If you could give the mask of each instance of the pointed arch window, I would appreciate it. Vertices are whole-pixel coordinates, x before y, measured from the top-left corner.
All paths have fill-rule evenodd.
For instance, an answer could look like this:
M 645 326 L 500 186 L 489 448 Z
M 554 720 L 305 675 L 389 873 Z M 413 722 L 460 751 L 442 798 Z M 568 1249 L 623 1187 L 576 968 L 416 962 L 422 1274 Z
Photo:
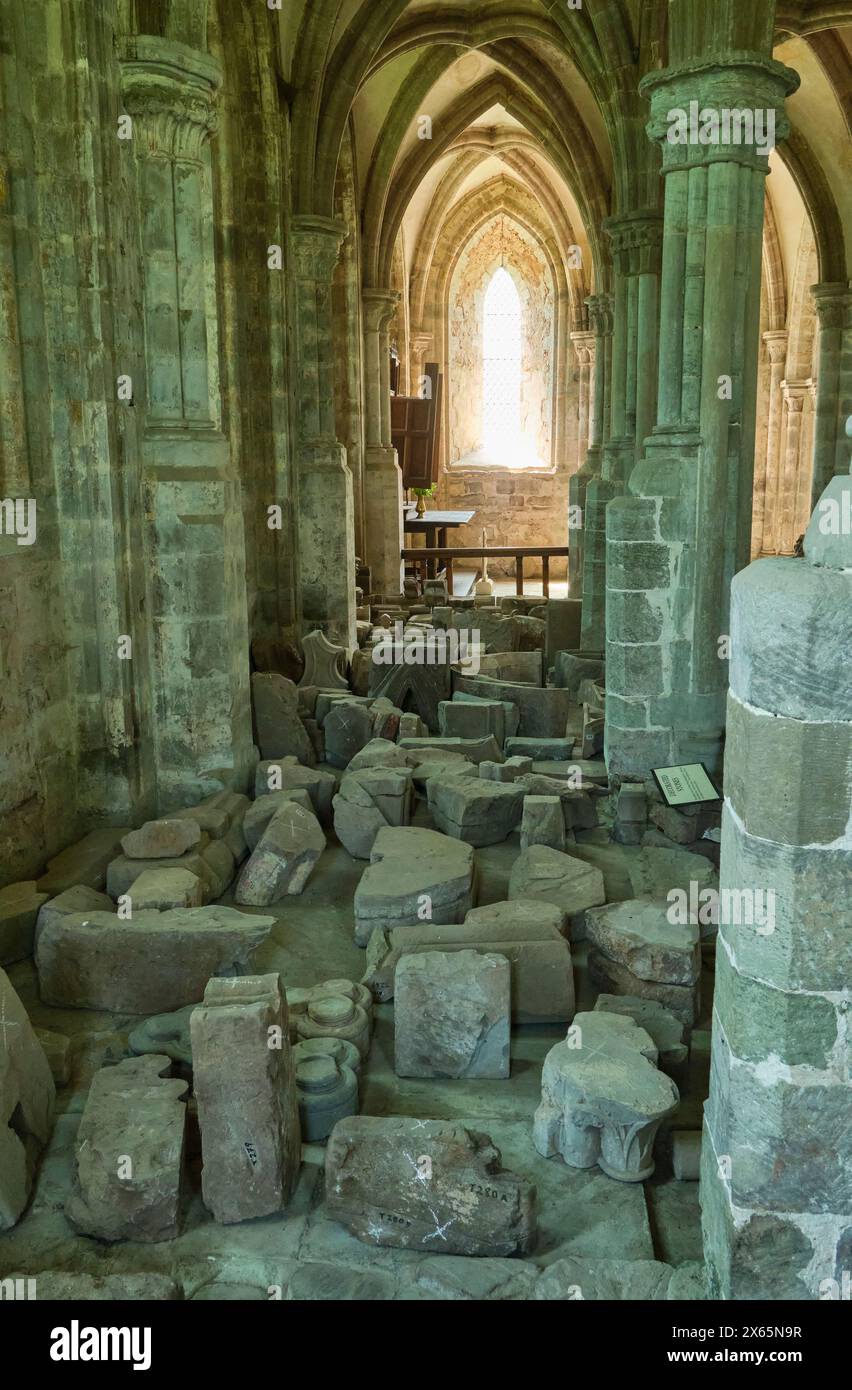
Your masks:
M 483 320 L 483 389 L 482 412 L 484 449 L 489 458 L 511 466 L 520 452 L 522 443 L 521 408 L 523 319 L 521 300 L 515 282 L 507 270 L 502 266 L 495 271 L 485 294 Z

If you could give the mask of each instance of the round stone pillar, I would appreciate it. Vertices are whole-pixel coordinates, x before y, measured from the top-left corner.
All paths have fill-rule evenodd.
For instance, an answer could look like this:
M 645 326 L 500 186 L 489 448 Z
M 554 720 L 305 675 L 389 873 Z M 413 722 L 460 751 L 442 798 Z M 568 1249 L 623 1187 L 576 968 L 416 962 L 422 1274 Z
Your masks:
M 732 641 L 711 1078 L 702 1149 L 701 1204 L 705 1252 L 712 1294 L 724 1299 L 837 1299 L 848 1285 L 852 1256 L 852 1090 L 849 1080 L 850 1018 L 852 1011 L 852 558 L 852 478 L 835 478 L 815 510 L 805 541 L 805 558 L 761 558 L 737 576 L 732 587 Z

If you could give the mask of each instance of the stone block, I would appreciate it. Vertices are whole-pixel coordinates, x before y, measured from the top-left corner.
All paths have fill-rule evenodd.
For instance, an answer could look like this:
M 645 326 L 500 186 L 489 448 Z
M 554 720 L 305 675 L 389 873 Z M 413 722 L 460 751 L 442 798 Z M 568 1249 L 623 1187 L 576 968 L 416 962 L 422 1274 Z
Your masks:
M 545 663 L 548 668 L 553 666 L 557 652 L 575 650 L 580 646 L 582 611 L 582 599 L 558 599 L 550 598 L 546 606 L 545 623 Z
M 430 920 L 439 924 L 461 921 L 473 905 L 474 883 L 474 854 L 471 846 L 431 830 L 411 826 L 382 828 L 377 835 L 371 855 L 371 862 L 363 874 L 354 895 L 356 945 L 366 946 L 375 927 L 386 929 Z
M 423 721 L 418 714 L 411 712 L 404 712 L 400 719 L 398 734 L 399 740 L 427 736 L 428 730 Z
M 386 738 L 372 738 L 350 761 L 348 767 L 349 773 L 368 768 L 377 767 L 405 768 L 412 765 L 414 761 L 404 748 Z
M 326 838 L 316 817 L 293 801 L 276 812 L 270 821 L 261 839 L 241 872 L 234 895 L 235 901 L 244 905 L 266 905 L 277 901 L 286 895 L 296 895 L 301 893 L 316 863 L 326 846 Z
M 367 947 L 367 969 L 364 979 L 378 1001 L 386 1001 L 394 996 L 396 966 L 404 955 L 436 950 L 446 952 L 468 950 L 503 955 L 511 967 L 511 1005 L 513 1021 L 518 1024 L 571 1021 L 575 999 L 570 946 L 561 934 L 561 917 L 556 909 L 552 909 L 555 921 L 540 920 L 549 910 L 543 905 L 517 903 L 492 905 L 469 913 L 464 924 L 443 926 L 430 923 L 398 928 L 388 933 L 375 930 Z M 506 913 L 497 910 L 512 907 L 526 911 Z
M 187 1067 L 192 1067 L 190 1024 L 191 1015 L 197 1005 L 193 1004 L 173 1012 L 156 1015 L 144 1021 L 129 1033 L 128 1042 L 131 1051 L 137 1055 L 161 1054 Z
M 602 1012 L 577 1014 L 566 1039 L 546 1054 L 542 1075 L 542 1099 L 534 1118 L 533 1141 L 537 1150 L 547 1158 L 559 1153 L 567 1164 L 582 1169 L 598 1164 L 606 1175 L 623 1182 L 641 1182 L 654 1172 L 653 1143 L 661 1121 L 676 1110 L 680 1093 L 671 1078 L 657 1068 L 657 1050 L 650 1036 L 631 1018 Z
M 221 806 L 206 801 L 172 812 L 172 819 L 182 820 L 194 825 L 200 832 L 200 847 L 212 839 L 222 839 L 226 834 L 230 824 L 229 813 Z
M 564 915 L 570 926 L 571 939 L 578 940 L 583 928 L 584 915 L 587 909 L 604 903 L 605 898 L 603 873 L 596 867 L 570 855 L 546 846 L 536 845 L 522 851 L 512 866 L 509 881 L 509 898 L 535 899 L 554 904 Z
M 689 1056 L 689 1047 L 686 1028 L 682 1021 L 657 1001 L 633 996 L 623 996 L 599 994 L 594 1007 L 595 1011 L 620 1014 L 631 1017 L 651 1037 L 658 1052 L 658 1065 L 679 1085 L 687 1079 Z
M 184 869 L 161 869 L 144 870 L 130 887 L 127 894 L 134 912 L 152 909 L 163 910 L 194 907 L 202 905 L 202 884 L 196 875 Z
M 97 829 L 47 862 L 47 871 L 37 882 L 38 891 L 46 893 L 50 897 L 56 897 L 67 889 L 81 885 L 100 891 L 106 888 L 107 869 L 111 861 L 121 853 L 121 842 L 123 837 L 131 832 L 132 827 Z
M 0 968 L 0 1230 L 8 1230 L 20 1219 L 29 1200 L 40 1156 L 50 1136 L 55 1105 L 55 1085 L 48 1060 L 21 1001 L 4 971 Z
M 336 776 L 328 770 L 304 767 L 291 757 L 283 760 L 262 762 L 258 764 L 255 779 L 255 798 L 279 791 L 306 789 L 311 798 L 317 817 L 323 826 L 330 826 L 332 821 L 332 800 L 337 784 Z
M 482 672 L 477 676 L 455 675 L 453 679 L 453 696 L 464 693 L 486 699 L 513 703 L 519 710 L 518 736 L 523 739 L 543 740 L 565 739 L 567 730 L 579 733 L 582 727 L 581 711 L 573 697 L 564 690 L 553 687 L 525 684 L 519 681 L 494 679 Z M 510 751 L 524 753 L 523 748 L 517 747 Z
M 359 1116 L 339 1122 L 330 1136 L 326 1157 L 326 1201 L 328 1214 L 365 1243 L 433 1253 L 437 1241 L 443 1255 L 499 1257 L 529 1254 L 536 1243 L 535 1190 L 530 1182 L 502 1168 L 501 1155 L 488 1136 L 442 1121 Z
M 598 823 L 598 815 L 595 802 L 588 791 L 576 790 L 560 778 L 543 775 L 539 772 L 530 772 L 521 776 L 520 781 L 527 795 L 543 797 L 558 797 L 561 803 L 566 830 L 583 830 L 596 828 Z
M 743 704 L 732 695 L 728 702 L 725 777 L 725 795 L 747 833 L 759 838 L 791 845 L 828 845 L 844 838 L 852 802 L 852 721 L 808 722 L 804 720 L 770 716 Z
M 185 818 L 164 819 L 147 822 L 140 828 L 123 837 L 121 844 L 124 855 L 131 859 L 154 859 L 179 857 L 187 851 L 198 847 L 201 840 L 201 828 L 197 820 Z
M 227 842 L 224 838 L 210 840 L 201 850 L 201 856 L 210 874 L 207 891 L 210 899 L 218 899 L 223 895 L 233 880 L 236 871 L 237 861 Z
M 510 1072 L 510 965 L 504 956 L 467 950 L 448 952 L 431 950 L 402 956 L 395 971 L 395 1069 L 397 1076 L 453 1079 L 505 1078 Z
M 178 1234 L 185 1134 L 187 1081 L 166 1078 L 172 1063 L 165 1055 L 132 1058 L 102 1069 L 94 1076 L 77 1133 L 73 1187 L 65 1208 L 66 1219 L 81 1233 L 103 1241 L 129 1240 L 145 1243 L 174 1239 Z
M 38 891 L 36 881 L 24 881 L 0 889 L 0 964 L 10 964 L 33 955 L 36 927 L 40 911 L 49 900 L 48 894 Z
M 202 904 L 207 904 L 216 896 L 217 878 L 199 850 L 192 850 L 177 858 L 168 858 L 149 860 L 134 860 L 122 855 L 111 861 L 107 871 L 107 892 L 114 901 L 127 896 L 140 876 L 147 871 L 188 871 L 201 882 Z
M 64 891 L 48 901 L 40 908 L 35 929 L 35 943 L 36 947 L 42 931 L 48 923 L 68 915 L 92 912 L 111 912 L 115 910 L 112 899 L 106 894 L 79 884 Z
M 274 792 L 259 797 L 251 804 L 244 821 L 244 833 L 249 851 L 256 849 L 271 820 L 281 810 L 294 803 L 314 815 L 315 808 L 308 789 L 300 787 L 289 790 Z
M 428 805 L 433 821 L 446 834 L 478 847 L 499 843 L 504 840 L 517 828 L 522 814 L 524 799 L 523 790 L 514 784 L 499 783 L 479 778 L 446 776 L 430 778 L 428 785 Z
M 594 908 L 586 912 L 586 935 L 595 947 L 609 958 L 625 967 L 641 980 L 679 985 L 694 985 L 699 981 L 701 969 L 700 935 L 698 926 L 691 923 L 679 924 L 669 920 L 670 907 L 665 900 L 648 898 L 631 900 Z
M 422 761 L 425 755 L 445 753 L 459 755 L 476 765 L 486 760 L 499 761 L 502 757 L 501 749 L 493 735 L 487 737 L 470 739 L 432 737 L 399 739 L 399 746 L 409 752 L 415 761 Z
M 641 845 L 647 825 L 648 817 L 647 793 L 643 783 L 626 783 L 620 787 L 616 802 L 616 815 L 612 833 L 612 837 L 615 842 L 628 845 Z
M 503 703 L 495 701 L 468 701 L 452 700 L 440 702 L 438 708 L 440 732 L 442 736 L 479 739 L 493 735 L 500 746 L 505 738 L 505 713 Z
M 561 801 L 558 796 L 524 795 L 520 837 L 521 849 L 525 850 L 534 845 L 545 845 L 564 852 L 566 841 L 565 823 Z
M 285 995 L 279 976 L 270 974 L 233 980 L 210 980 L 201 1005 L 192 1012 L 191 1027 L 194 1079 L 202 1143 L 202 1190 L 204 1202 L 218 1222 L 229 1224 L 284 1211 L 296 1186 L 301 1158 L 300 1126 Z
M 294 756 L 306 766 L 312 766 L 316 760 L 312 743 L 302 721 L 296 685 L 285 677 L 276 673 L 255 673 L 251 676 L 252 700 L 258 748 L 263 760 Z
M 731 592 L 731 632 L 738 634 L 731 651 L 730 690 L 741 703 L 770 714 L 812 723 L 848 721 L 852 705 L 852 663 L 838 658 L 852 649 L 852 611 L 850 575 L 805 565 L 790 557 L 760 559 L 734 577 Z
M 404 826 L 410 823 L 413 800 L 412 773 L 411 768 L 374 766 L 355 772 L 348 772 L 342 779 L 339 793 L 334 799 L 334 829 L 340 841 L 353 857 L 369 859 L 376 836 L 384 826 Z
M 531 759 L 533 764 L 569 761 L 573 754 L 575 741 L 573 737 L 536 738 L 518 737 L 506 740 L 505 750 L 507 757 L 519 756 Z
M 590 981 L 598 990 L 606 993 L 636 997 L 657 1002 L 674 1014 L 685 1025 L 691 1029 L 700 1017 L 700 982 L 693 985 L 684 985 L 642 980 L 623 965 L 613 960 L 598 950 L 592 949 L 589 953 L 587 963 Z
M 564 690 L 569 697 L 576 700 L 581 682 L 588 679 L 598 681 L 602 679 L 604 672 L 603 655 L 566 649 L 556 652 L 554 663 L 554 677 L 556 686 Z
M 327 760 L 333 767 L 346 768 L 353 757 L 371 741 L 373 736 L 373 724 L 371 712 L 366 706 L 349 701 L 340 701 L 328 712 L 323 725 Z
M 95 913 L 64 916 L 46 925 L 39 938 L 36 959 L 42 1002 L 59 1007 L 101 1009 L 113 1012 L 146 1015 L 170 1012 L 201 999 L 209 977 L 246 973 L 256 949 L 265 941 L 276 920 L 272 917 L 246 914 L 229 907 L 216 905 L 163 912 L 139 912 L 128 922 L 113 914 Z

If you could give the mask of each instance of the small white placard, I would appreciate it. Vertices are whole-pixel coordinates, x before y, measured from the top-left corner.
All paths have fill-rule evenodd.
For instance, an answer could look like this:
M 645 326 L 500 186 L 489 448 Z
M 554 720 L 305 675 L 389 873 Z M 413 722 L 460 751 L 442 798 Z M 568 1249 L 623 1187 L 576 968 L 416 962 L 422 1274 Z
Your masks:
M 669 806 L 673 806 L 719 800 L 719 794 L 702 763 L 653 770 L 653 774 Z

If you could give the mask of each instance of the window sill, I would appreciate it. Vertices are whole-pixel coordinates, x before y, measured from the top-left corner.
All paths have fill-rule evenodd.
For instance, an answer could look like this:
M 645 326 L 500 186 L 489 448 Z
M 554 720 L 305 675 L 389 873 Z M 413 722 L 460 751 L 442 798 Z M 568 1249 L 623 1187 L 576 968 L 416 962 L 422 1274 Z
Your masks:
M 540 463 L 512 466 L 475 457 L 466 457 L 447 465 L 444 472 L 448 475 L 456 475 L 468 473 L 474 475 L 488 473 L 504 476 L 555 476 L 557 471 L 556 467 Z

